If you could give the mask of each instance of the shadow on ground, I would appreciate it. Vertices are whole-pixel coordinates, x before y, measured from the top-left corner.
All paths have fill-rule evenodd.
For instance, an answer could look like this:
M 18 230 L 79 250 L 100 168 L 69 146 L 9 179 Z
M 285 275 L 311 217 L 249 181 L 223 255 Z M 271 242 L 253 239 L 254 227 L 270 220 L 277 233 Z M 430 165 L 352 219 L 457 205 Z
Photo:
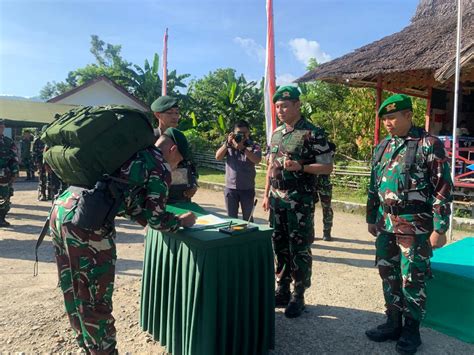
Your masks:
M 394 341 L 379 343 L 371 342 L 365 335 L 365 330 L 385 322 L 384 314 L 362 310 L 333 306 L 317 306 L 309 305 L 301 317 L 294 319 L 289 319 L 284 316 L 281 310 L 277 312 L 275 321 L 276 337 L 276 344 L 274 354 L 397 354 Z M 455 354 L 445 340 L 450 337 L 427 328 L 421 328 L 422 338 L 430 336 L 431 342 L 425 342 L 419 349 L 418 354 Z M 463 354 L 472 353 L 474 345 L 462 343 L 463 350 L 459 349 Z
M 21 260 L 32 261 L 36 261 L 35 252 L 36 240 L 3 239 L 4 240 L 0 240 L 0 258 Z M 126 256 L 126 253 L 123 251 L 118 253 L 117 266 L 117 274 L 123 274 L 125 275 L 141 277 L 141 273 L 143 262 L 142 260 L 122 259 L 122 255 Z M 53 245 L 49 237 L 45 237 L 48 238 L 44 240 L 38 250 L 38 258 L 39 262 L 55 262 L 54 250 Z

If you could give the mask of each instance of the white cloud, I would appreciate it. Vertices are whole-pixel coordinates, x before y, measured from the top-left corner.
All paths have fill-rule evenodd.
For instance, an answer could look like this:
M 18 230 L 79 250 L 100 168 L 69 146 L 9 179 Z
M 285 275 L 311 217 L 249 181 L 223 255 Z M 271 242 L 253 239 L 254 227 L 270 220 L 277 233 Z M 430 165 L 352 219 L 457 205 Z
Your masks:
M 257 59 L 260 62 L 264 62 L 265 58 L 265 48 L 261 45 L 257 43 L 254 39 L 249 38 L 235 37 L 234 42 L 240 45 L 244 50 L 246 54 Z
M 322 50 L 320 44 L 316 41 L 311 41 L 304 38 L 294 38 L 289 41 L 289 44 L 293 53 L 298 60 L 304 64 L 308 66 L 310 58 L 315 58 L 319 63 L 323 63 L 328 61 L 332 58 Z
M 295 86 L 298 85 L 292 82 L 297 79 L 297 77 L 289 73 L 285 73 L 285 74 L 278 75 L 276 78 L 276 85 L 279 86 L 284 85 L 288 85 L 290 84 Z

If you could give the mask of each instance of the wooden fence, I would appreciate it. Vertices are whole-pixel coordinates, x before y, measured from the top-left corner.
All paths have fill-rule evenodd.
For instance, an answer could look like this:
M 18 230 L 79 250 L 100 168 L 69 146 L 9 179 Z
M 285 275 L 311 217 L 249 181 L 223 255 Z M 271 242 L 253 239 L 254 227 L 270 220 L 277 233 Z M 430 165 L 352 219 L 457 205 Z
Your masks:
M 355 189 L 357 189 L 361 187 L 359 182 L 360 178 L 370 178 L 370 170 L 369 166 L 336 166 L 334 169 L 332 174 L 333 178 L 333 183 L 336 185 L 340 185 Z M 204 152 L 197 152 L 194 156 L 194 160 L 197 166 L 221 171 L 225 171 L 225 161 L 216 161 L 214 153 Z M 257 166 L 257 172 L 261 172 L 266 170 L 266 166 L 265 162 L 263 162 Z

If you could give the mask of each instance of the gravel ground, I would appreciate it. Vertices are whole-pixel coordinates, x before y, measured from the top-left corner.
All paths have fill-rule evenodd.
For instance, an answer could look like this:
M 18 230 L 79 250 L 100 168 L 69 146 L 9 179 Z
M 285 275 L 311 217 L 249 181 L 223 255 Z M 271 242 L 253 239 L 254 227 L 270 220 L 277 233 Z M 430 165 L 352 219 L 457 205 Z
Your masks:
M 321 241 L 321 214 L 319 206 L 316 213 L 318 238 L 313 246 L 313 285 L 306 294 L 307 311 L 298 319 L 287 320 L 279 309 L 276 314 L 276 346 L 274 354 L 395 354 L 393 342 L 378 344 L 367 340 L 363 331 L 384 319 L 381 286 L 377 271 L 374 267 L 374 240 L 366 231 L 366 225 L 362 216 L 336 212 L 334 230 L 334 242 Z M 0 230 L 0 353 L 15 352 L 78 352 L 63 308 L 62 297 L 57 285 L 57 275 L 50 238 L 46 238 L 40 250 L 39 276 L 33 278 L 34 252 L 35 242 L 51 203 L 36 201 L 36 187 L 34 183 L 18 182 L 9 218 L 12 228 Z M 117 238 L 118 256 L 114 308 L 118 333 L 118 347 L 121 352 L 158 354 L 166 351 L 138 327 L 140 282 L 143 254 L 143 229 L 120 218 Z M 424 327 L 422 333 L 423 345 L 420 349 L 419 354 L 474 354 L 474 346 Z M 224 213 L 224 203 L 222 193 L 201 189 L 194 200 L 208 210 Z M 260 206 L 255 210 L 256 222 L 265 223 L 266 215 Z M 462 239 L 466 233 L 456 232 L 455 239 Z

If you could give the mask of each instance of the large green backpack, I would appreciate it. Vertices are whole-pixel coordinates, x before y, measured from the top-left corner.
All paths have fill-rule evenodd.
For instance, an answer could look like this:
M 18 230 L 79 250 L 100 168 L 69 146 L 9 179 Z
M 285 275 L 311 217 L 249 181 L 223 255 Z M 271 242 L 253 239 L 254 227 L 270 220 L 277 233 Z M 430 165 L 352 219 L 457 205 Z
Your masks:
M 152 124 L 145 114 L 139 110 L 124 106 L 109 106 L 81 107 L 70 111 L 64 114 L 46 128 L 41 137 L 48 148 L 44 155 L 45 161 L 63 182 L 73 185 L 91 187 L 106 174 L 111 174 L 138 151 L 154 144 L 155 140 Z

